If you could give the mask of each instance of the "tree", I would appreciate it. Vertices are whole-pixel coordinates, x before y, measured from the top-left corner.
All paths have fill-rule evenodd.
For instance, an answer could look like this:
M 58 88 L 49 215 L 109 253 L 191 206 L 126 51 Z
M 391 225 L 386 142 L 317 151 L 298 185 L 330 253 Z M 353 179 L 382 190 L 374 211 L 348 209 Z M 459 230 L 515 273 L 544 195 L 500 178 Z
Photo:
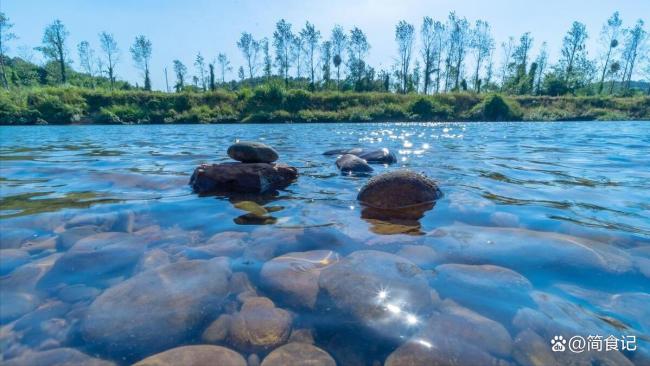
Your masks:
M 178 60 L 174 60 L 173 63 L 173 67 L 176 78 L 177 81 L 175 86 L 176 92 L 178 92 L 182 91 L 185 85 L 185 79 L 187 72 L 187 68 L 182 62 Z
M 152 53 L 152 42 L 143 35 L 141 35 L 136 37 L 134 43 L 130 49 L 134 63 L 135 63 L 137 68 L 141 71 L 144 77 L 144 89 L 151 91 L 151 84 L 149 66 Z
M 87 74 L 92 77 L 91 85 L 94 89 L 95 83 L 94 79 L 95 73 L 95 60 L 94 51 L 90 45 L 88 41 L 81 41 L 77 46 L 78 55 L 80 64 L 81 70 Z
M 576 66 L 582 63 L 586 60 L 586 50 L 585 43 L 588 36 L 585 25 L 579 22 L 573 22 L 571 29 L 568 31 L 563 40 L 563 45 L 561 51 L 560 67 L 564 77 L 564 80 L 569 90 L 575 89 L 574 77 L 576 76 Z
M 644 21 L 639 19 L 632 29 L 627 30 L 626 42 L 623 54 L 623 59 L 625 64 L 623 74 L 622 83 L 624 90 L 628 90 L 629 88 L 635 65 L 641 47 L 648 33 L 643 29 L 644 25 Z
M 397 42 L 398 50 L 398 60 L 399 66 L 398 75 L 400 78 L 400 89 L 402 93 L 406 93 L 407 91 L 409 76 L 409 71 L 411 60 L 412 50 L 415 38 L 415 27 L 403 20 L 397 24 L 395 31 L 395 41 Z
M 240 66 L 238 70 L 238 75 L 240 82 L 240 83 L 244 81 L 245 77 L 245 72 L 243 66 Z
M 612 53 L 619 44 L 619 39 L 622 23 L 618 10 L 607 20 L 601 31 L 601 42 L 606 46 L 607 50 L 603 64 L 600 82 L 599 81 L 598 94 L 602 93 L 604 85 L 605 78 L 610 65 L 610 61 Z
M 293 37 L 292 44 L 292 57 L 295 62 L 296 72 L 296 78 L 300 78 L 302 75 L 302 55 L 304 51 L 303 48 L 303 38 L 298 35 Z
M 237 44 L 238 48 L 240 49 L 245 60 L 247 64 L 248 71 L 250 79 L 254 78 L 258 63 L 258 59 L 260 48 L 260 43 L 254 39 L 250 33 L 243 32 Z
M 18 37 L 10 30 L 13 28 L 13 24 L 10 22 L 8 17 L 2 12 L 0 12 L 0 77 L 2 78 L 2 82 L 5 89 L 8 89 L 8 82 L 6 74 L 5 65 L 5 57 L 8 50 L 8 43 Z
M 485 21 L 477 20 L 474 29 L 472 30 L 471 47 L 474 52 L 476 67 L 475 65 L 474 82 L 474 88 L 477 93 L 481 93 L 481 86 L 480 71 L 486 58 L 489 56 L 494 46 L 494 41 L 491 35 L 489 24 Z
M 325 84 L 328 84 L 331 78 L 331 70 L 330 65 L 332 57 L 332 44 L 329 40 L 323 42 L 321 46 L 321 56 L 322 74 L 322 78 Z
M 65 43 L 69 33 L 61 21 L 57 19 L 45 28 L 44 35 L 42 41 L 43 45 L 36 49 L 43 53 L 44 57 L 58 63 L 61 79 L 61 83 L 66 83 L 67 80 L 66 75 L 67 51 Z
M 263 54 L 264 59 L 263 62 L 263 69 L 264 75 L 268 80 L 272 75 L 272 59 L 269 50 L 269 43 L 267 38 L 264 38 L 261 43 Z
M 348 63 L 350 78 L 354 81 L 356 90 L 361 90 L 361 83 L 363 78 L 366 74 L 365 58 L 370 48 L 367 38 L 363 31 L 357 27 L 354 27 L 350 32 L 348 47 Z
M 469 43 L 469 24 L 466 18 L 460 18 L 453 12 L 451 12 L 448 17 L 449 41 L 449 60 L 447 63 L 447 74 L 452 76 L 454 80 L 454 89 L 458 90 L 460 86 L 460 82 L 462 78 L 463 70 L 463 64 Z
M 291 30 L 291 24 L 287 23 L 283 18 L 276 25 L 276 29 L 273 35 L 273 44 L 275 48 L 276 58 L 276 62 L 280 72 L 279 72 L 284 78 L 286 87 L 288 87 L 289 79 L 289 70 L 292 60 L 292 49 L 294 36 Z
M 232 70 L 231 64 L 227 57 L 225 53 L 219 53 L 218 57 L 217 58 L 217 62 L 219 63 L 221 78 L 221 84 L 225 83 L 225 76 L 226 72 L 228 72 Z
M 536 78 L 536 83 L 533 92 L 540 95 L 542 82 L 544 77 L 545 70 L 547 66 L 548 62 L 548 55 L 547 46 L 546 42 L 543 42 L 541 47 L 540 52 L 535 61 L 537 66 L 535 80 Z
M 204 92 L 207 88 L 206 83 L 206 77 L 205 60 L 199 51 L 195 59 L 194 65 L 197 69 L 198 75 L 196 75 L 198 83 L 196 84 L 201 87 Z
M 332 54 L 332 59 L 333 63 L 336 68 L 337 72 L 337 90 L 340 86 L 340 67 L 343 62 L 343 53 L 346 48 L 347 44 L 347 37 L 344 31 L 340 26 L 336 25 L 333 29 L 331 34 Z
M 215 84 L 214 61 L 211 63 L 209 63 L 209 87 L 211 91 L 214 91 L 216 87 Z
M 99 35 L 101 47 L 104 52 L 106 59 L 108 76 L 110 81 L 111 89 L 114 87 L 115 79 L 115 67 L 119 60 L 119 50 L 116 42 L 113 35 L 106 32 L 103 32 Z
M 321 37 L 320 31 L 316 30 L 313 24 L 306 22 L 305 27 L 301 31 L 299 35 L 302 40 L 309 65 L 310 77 L 310 87 L 313 92 L 315 85 L 315 77 L 316 65 L 317 61 L 316 56 L 319 46 L 319 42 Z
M 507 78 L 509 77 L 509 71 L 511 67 L 511 63 L 514 47 L 515 49 L 515 42 L 513 37 L 509 37 L 507 42 L 502 42 L 501 46 L 503 54 L 502 60 L 501 71 L 501 90 L 503 90 L 507 82 Z
M 509 66 L 509 70 L 514 70 L 514 74 L 508 83 L 507 87 L 512 92 L 519 94 L 526 94 L 531 92 L 527 86 L 530 86 L 532 81 L 528 79 L 528 64 L 529 54 L 532 47 L 533 39 L 530 35 L 530 32 L 525 32 L 520 38 L 519 43 L 512 53 L 512 62 Z

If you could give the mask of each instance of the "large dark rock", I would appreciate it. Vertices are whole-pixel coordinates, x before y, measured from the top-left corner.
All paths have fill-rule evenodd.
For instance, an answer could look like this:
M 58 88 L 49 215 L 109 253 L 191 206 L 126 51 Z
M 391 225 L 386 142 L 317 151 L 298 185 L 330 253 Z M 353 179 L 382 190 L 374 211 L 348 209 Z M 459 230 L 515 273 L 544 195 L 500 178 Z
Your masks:
M 204 164 L 196 168 L 190 180 L 190 184 L 195 192 L 200 194 L 213 193 L 227 193 L 231 192 L 240 193 L 260 193 L 269 192 L 286 187 L 294 181 L 297 177 L 298 173 L 296 168 L 283 164 L 253 163 L 249 164 L 243 163 L 225 163 L 221 164 Z
M 435 182 L 422 174 L 407 170 L 398 170 L 376 176 L 369 180 L 359 193 L 357 199 L 370 208 L 389 210 L 400 209 L 431 203 L 443 195 Z
M 94 300 L 90 306 L 80 328 L 83 339 L 101 351 L 111 354 L 120 354 L 130 359 L 165 350 L 185 341 L 196 333 L 208 316 L 214 316 L 228 292 L 228 284 L 231 273 L 228 258 L 219 257 L 208 261 L 199 260 L 178 262 L 139 274 L 107 290 Z
M 393 152 L 386 148 L 374 149 L 353 148 L 351 149 L 337 149 L 326 151 L 323 155 L 344 155 L 349 154 L 354 155 L 360 158 L 365 160 L 369 163 L 388 164 L 397 163 L 397 158 Z
M 366 173 L 374 171 L 368 164 L 365 160 L 351 154 L 346 154 L 337 159 L 336 166 L 340 169 L 342 173 Z
M 246 360 L 238 353 L 225 347 L 210 345 L 193 345 L 191 346 L 183 346 L 171 349 L 166 351 L 149 357 L 134 364 L 134 366 L 175 366 L 179 365 L 188 366 L 220 365 L 237 366 L 246 366 Z
M 270 163 L 275 161 L 279 158 L 277 152 L 271 147 L 262 143 L 254 142 L 243 142 L 238 142 L 230 146 L 227 151 L 228 155 L 235 160 L 246 163 Z

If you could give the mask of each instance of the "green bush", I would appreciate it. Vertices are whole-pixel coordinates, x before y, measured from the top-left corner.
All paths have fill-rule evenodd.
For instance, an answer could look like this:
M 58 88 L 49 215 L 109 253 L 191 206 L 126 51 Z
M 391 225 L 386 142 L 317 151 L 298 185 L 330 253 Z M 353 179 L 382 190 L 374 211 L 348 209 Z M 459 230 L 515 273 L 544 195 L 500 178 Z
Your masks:
M 438 102 L 426 97 L 420 97 L 414 102 L 410 105 L 409 110 L 414 115 L 415 119 L 427 119 L 434 118 L 445 119 L 452 114 L 452 110 L 449 106 L 443 105 Z
M 474 107 L 472 115 L 477 118 L 488 121 L 506 121 L 521 120 L 523 114 L 517 102 L 513 101 L 508 102 L 500 95 L 493 94 L 488 96 L 480 103 Z
M 129 104 L 127 105 L 114 105 L 105 108 L 101 108 L 98 116 L 102 121 L 102 123 L 145 123 L 149 122 L 149 118 L 147 114 L 143 109 L 136 105 Z
M 37 113 L 37 118 L 40 118 L 48 123 L 55 124 L 65 124 L 77 121 L 82 113 L 81 106 L 70 103 L 66 103 L 59 95 L 52 95 L 46 92 L 30 94 L 27 99 L 27 104 L 29 108 L 35 110 Z

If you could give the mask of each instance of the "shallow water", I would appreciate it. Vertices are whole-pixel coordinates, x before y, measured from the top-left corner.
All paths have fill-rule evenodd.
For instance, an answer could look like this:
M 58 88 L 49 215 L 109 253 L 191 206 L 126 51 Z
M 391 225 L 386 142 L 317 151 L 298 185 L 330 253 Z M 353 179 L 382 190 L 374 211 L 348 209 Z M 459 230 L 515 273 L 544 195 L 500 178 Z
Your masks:
M 502 360 L 515 364 L 580 362 L 614 364 L 650 364 L 650 163 L 650 125 L 646 122 L 579 122 L 571 123 L 412 123 L 168 126 L 49 126 L 0 128 L 0 222 L 2 237 L 0 344 L 4 360 L 65 347 L 123 365 L 176 346 L 207 343 L 204 332 L 219 315 L 243 316 L 241 304 L 247 296 L 264 296 L 291 314 L 290 329 L 310 331 L 315 345 L 330 354 L 338 364 L 406 364 L 408 356 L 424 364 L 455 359 L 462 364 L 482 364 Z M 374 165 L 375 174 L 403 167 L 423 172 L 437 181 L 444 195 L 415 227 L 362 219 L 356 194 L 369 177 L 340 175 L 326 150 L 350 147 L 387 147 L 397 154 L 399 163 L 389 166 Z M 201 163 L 229 161 L 225 149 L 237 139 L 262 141 L 277 149 L 281 161 L 300 169 L 299 181 L 272 196 L 197 197 L 186 184 L 194 168 Z M 134 281 L 140 274 L 192 259 L 193 266 L 205 265 L 216 254 L 229 256 L 226 288 L 210 287 L 215 278 L 200 273 L 189 278 L 160 272 L 161 282 Z M 603 351 L 551 352 L 551 339 L 556 335 L 568 340 L 574 336 L 635 337 L 636 350 Z M 243 344 L 232 334 L 212 342 L 261 359 L 287 340 L 287 333 L 271 346 Z M 156 297 L 156 285 L 181 297 L 140 313 L 126 311 L 140 285 L 146 301 Z M 306 306 L 282 291 L 284 284 L 307 273 L 318 290 Z M 114 314 L 93 315 L 123 281 L 135 288 L 108 307 Z M 271 280 L 261 270 L 272 258 L 294 253 L 275 262 L 292 262 Z M 138 334 L 164 334 L 164 341 L 134 340 L 130 348 L 117 345 L 121 340 Z M 99 323 L 113 321 L 125 327 L 108 336 Z M 397 254 L 387 257 L 375 252 L 358 252 L 361 265 L 347 256 L 362 249 Z M 357 273 L 338 273 L 332 267 L 347 262 Z M 220 295 L 206 303 L 200 293 L 207 288 Z M 140 326 L 130 335 L 130 319 Z M 183 319 L 165 324 L 180 311 Z M 279 316 L 269 311 L 256 318 Z M 167 334 L 170 327 L 184 330 Z

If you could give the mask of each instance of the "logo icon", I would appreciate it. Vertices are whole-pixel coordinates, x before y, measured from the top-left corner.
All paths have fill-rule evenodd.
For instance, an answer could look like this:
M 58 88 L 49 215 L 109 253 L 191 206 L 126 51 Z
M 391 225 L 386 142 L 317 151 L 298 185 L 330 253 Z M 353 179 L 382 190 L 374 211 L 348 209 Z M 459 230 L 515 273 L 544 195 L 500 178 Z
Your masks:
M 554 336 L 552 340 L 551 338 L 552 350 L 554 352 L 564 352 L 566 348 L 565 346 L 567 341 L 561 335 L 559 336 Z

